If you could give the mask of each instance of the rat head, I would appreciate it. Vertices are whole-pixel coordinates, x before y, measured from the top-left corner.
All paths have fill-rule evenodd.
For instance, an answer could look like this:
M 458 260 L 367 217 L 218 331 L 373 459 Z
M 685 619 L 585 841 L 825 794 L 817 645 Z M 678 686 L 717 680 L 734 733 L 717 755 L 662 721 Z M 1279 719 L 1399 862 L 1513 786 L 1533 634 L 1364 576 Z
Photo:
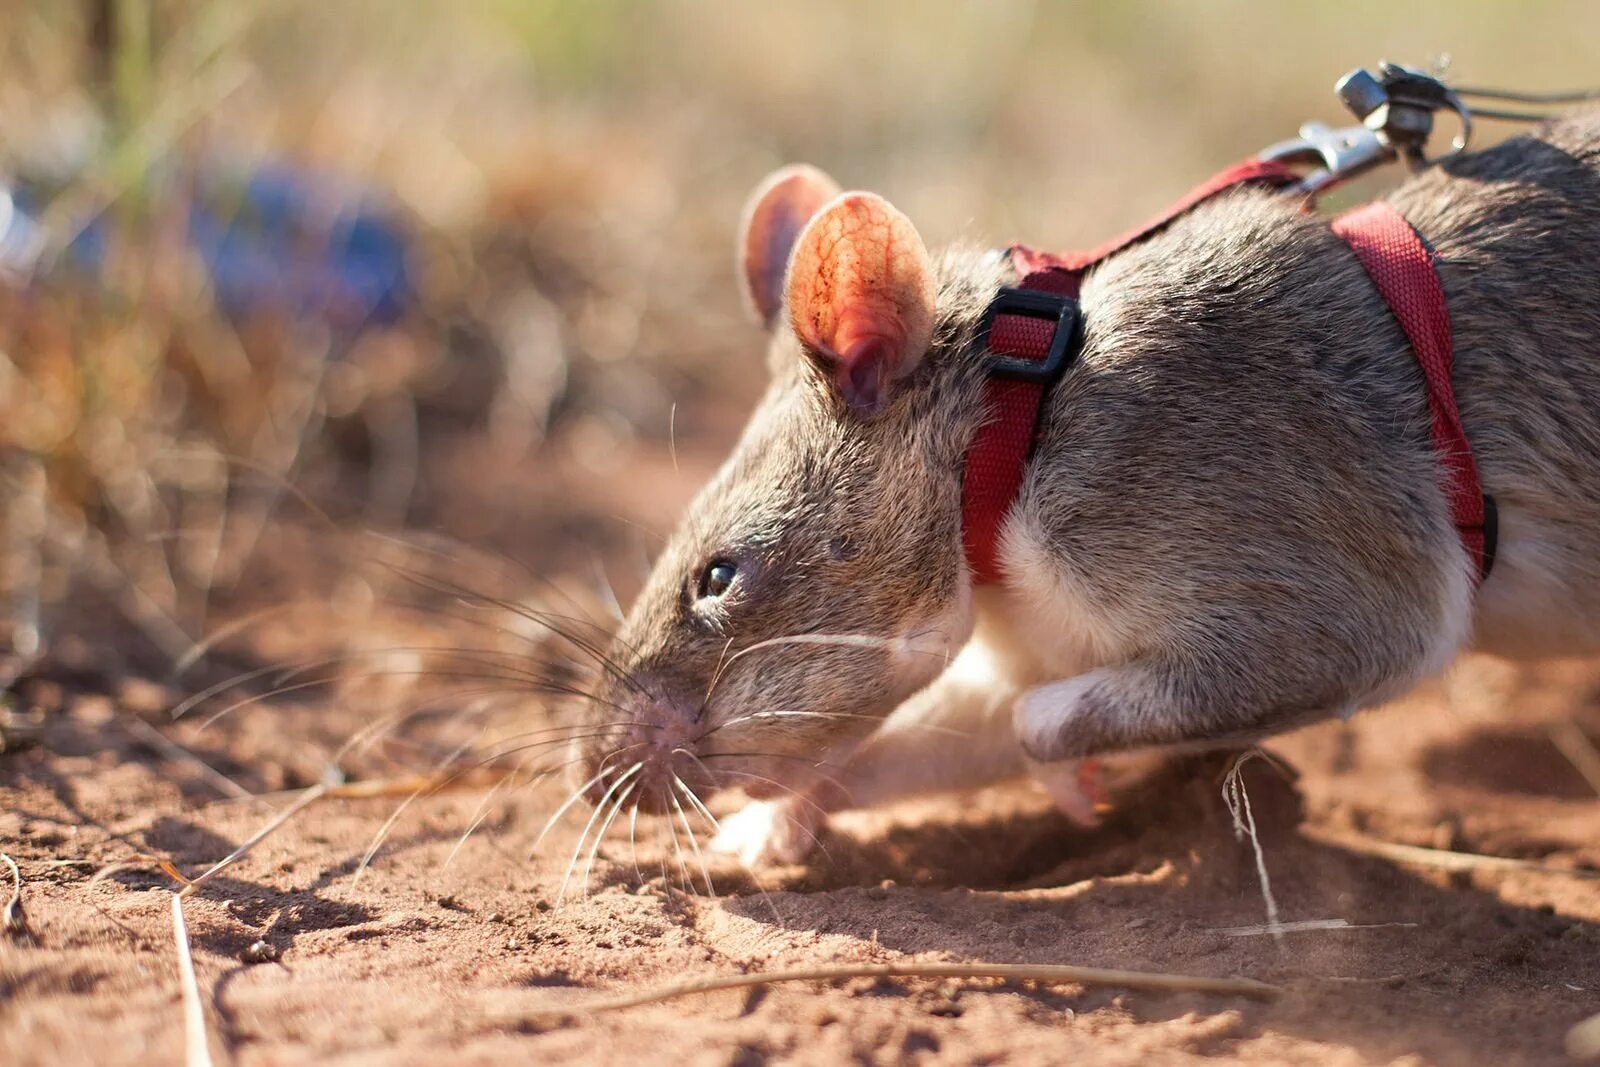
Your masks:
M 577 764 L 592 800 L 623 797 L 650 810 L 669 809 L 685 784 L 702 794 L 733 784 L 759 796 L 815 784 L 895 706 L 936 676 L 971 632 L 970 583 L 961 542 L 961 472 L 980 383 L 967 358 L 972 328 L 1000 279 L 994 260 L 956 253 L 935 264 L 910 221 L 880 196 L 846 192 L 812 167 L 793 167 L 775 173 L 755 192 L 746 213 L 739 247 L 749 303 L 768 328 L 769 387 L 731 457 L 686 513 L 609 651 L 611 666 L 596 685 Z

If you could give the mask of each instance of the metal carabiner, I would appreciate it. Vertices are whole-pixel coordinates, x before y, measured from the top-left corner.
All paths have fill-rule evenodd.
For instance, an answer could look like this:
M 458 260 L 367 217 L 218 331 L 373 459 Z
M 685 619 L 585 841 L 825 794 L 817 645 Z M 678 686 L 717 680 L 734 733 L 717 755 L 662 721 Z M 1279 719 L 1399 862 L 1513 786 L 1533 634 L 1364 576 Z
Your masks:
M 1323 123 L 1312 121 L 1301 126 L 1298 138 L 1277 143 L 1258 154 L 1263 159 L 1287 163 L 1306 163 L 1316 166 L 1300 182 L 1296 188 L 1307 195 L 1315 194 L 1396 158 L 1396 150 L 1376 132 L 1364 126 L 1332 128 Z

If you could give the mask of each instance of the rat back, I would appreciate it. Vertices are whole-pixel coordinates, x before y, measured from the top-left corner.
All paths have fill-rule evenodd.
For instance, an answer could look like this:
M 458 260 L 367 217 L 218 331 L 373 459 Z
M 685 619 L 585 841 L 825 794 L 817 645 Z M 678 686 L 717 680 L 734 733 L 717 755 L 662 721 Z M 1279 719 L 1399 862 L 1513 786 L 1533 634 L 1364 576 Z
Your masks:
M 1069 678 L 1108 663 L 1118 668 L 1059 695 L 1062 743 L 1036 745 L 1049 758 L 1162 741 L 1254 735 L 1387 699 L 1447 665 L 1464 646 L 1531 656 L 1600 648 L 1600 289 L 1593 281 L 1600 236 L 1600 119 L 1587 114 L 1431 171 L 1404 185 L 1392 199 L 1435 251 L 1455 332 L 1455 390 L 1486 490 L 1500 506 L 1500 541 L 1494 571 L 1480 591 L 1449 512 L 1421 371 L 1403 333 L 1347 244 L 1283 196 L 1243 191 L 1206 204 L 1100 267 L 1084 282 L 1085 346 L 1079 363 L 1051 396 L 1046 427 L 1005 541 L 1008 615 L 1051 621 L 1022 639 L 1037 678 Z

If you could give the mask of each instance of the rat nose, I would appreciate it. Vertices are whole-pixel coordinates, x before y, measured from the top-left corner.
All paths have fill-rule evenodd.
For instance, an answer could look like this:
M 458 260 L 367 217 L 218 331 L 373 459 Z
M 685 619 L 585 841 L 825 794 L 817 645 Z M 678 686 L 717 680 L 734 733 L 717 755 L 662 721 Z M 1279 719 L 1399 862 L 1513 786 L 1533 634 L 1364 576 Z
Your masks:
M 585 756 L 574 764 L 585 798 L 593 805 L 619 803 L 652 813 L 669 812 L 676 778 L 697 777 L 692 753 L 695 712 L 678 703 L 638 694 L 636 699 L 625 704 L 610 727 L 588 741 Z

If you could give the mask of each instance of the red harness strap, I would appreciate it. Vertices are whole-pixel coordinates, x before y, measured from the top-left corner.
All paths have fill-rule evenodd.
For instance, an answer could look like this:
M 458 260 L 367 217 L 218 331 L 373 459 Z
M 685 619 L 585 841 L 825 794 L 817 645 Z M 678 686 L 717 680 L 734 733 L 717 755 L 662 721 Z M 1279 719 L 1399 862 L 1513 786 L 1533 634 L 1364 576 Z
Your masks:
M 1249 159 L 1219 174 L 1150 222 L 1087 253 L 1054 255 L 1015 245 L 1012 259 L 1026 275 L 1015 289 L 1003 289 L 989 307 L 985 322 L 990 362 L 984 397 L 985 415 L 969 448 L 963 491 L 964 544 L 975 581 L 983 585 L 1000 581 L 999 541 L 1006 517 L 1021 487 L 1026 464 L 1036 439 L 1042 399 L 1075 355 L 1081 334 L 1076 298 L 1085 272 L 1111 254 L 1145 238 L 1205 200 L 1244 184 L 1286 189 L 1300 179 L 1293 169 L 1274 161 Z M 1350 244 L 1404 330 L 1426 375 L 1433 421 L 1432 438 L 1445 466 L 1452 513 L 1481 583 L 1493 561 L 1495 533 L 1494 503 L 1482 494 L 1470 447 L 1462 428 L 1451 381 L 1452 346 L 1448 313 L 1431 255 L 1410 225 L 1388 203 L 1378 202 L 1338 218 L 1333 228 Z
M 1340 215 L 1331 226 L 1351 247 L 1402 328 L 1425 375 L 1432 420 L 1431 438 L 1446 472 L 1446 490 L 1454 522 L 1472 561 L 1477 582 L 1486 578 L 1493 561 L 1493 502 L 1483 494 L 1474 457 L 1460 419 L 1452 382 L 1453 342 L 1447 305 L 1431 252 L 1403 215 L 1387 201 L 1377 201 Z

